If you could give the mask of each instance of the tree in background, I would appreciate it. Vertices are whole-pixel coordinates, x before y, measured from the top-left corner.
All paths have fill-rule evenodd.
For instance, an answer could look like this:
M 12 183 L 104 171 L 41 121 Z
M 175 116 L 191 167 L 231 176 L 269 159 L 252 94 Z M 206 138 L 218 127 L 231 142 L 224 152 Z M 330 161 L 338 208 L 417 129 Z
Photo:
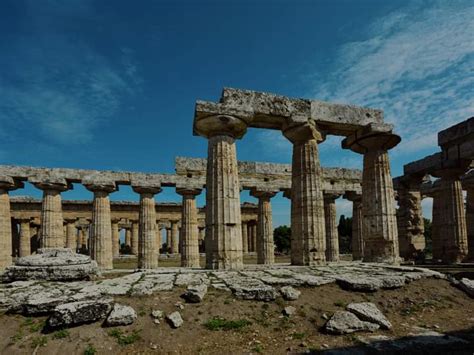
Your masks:
M 290 251 L 291 245 L 290 239 L 291 235 L 291 228 L 285 225 L 278 227 L 274 229 L 274 240 L 275 246 L 277 251 L 281 253 L 287 253 Z
M 425 254 L 432 255 L 432 224 L 431 220 L 424 218 L 423 217 L 424 225 L 424 234 L 426 246 L 425 247 Z
M 348 254 L 352 253 L 352 217 L 347 218 L 343 215 L 341 215 L 339 221 L 338 227 L 339 243 L 339 252 L 342 254 Z

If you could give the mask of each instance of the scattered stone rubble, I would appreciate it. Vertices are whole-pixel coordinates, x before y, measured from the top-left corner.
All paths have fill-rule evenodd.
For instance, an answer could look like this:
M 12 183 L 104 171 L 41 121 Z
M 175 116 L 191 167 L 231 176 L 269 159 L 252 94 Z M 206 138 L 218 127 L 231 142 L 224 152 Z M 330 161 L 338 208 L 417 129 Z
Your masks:
M 180 313 L 177 311 L 176 311 L 166 316 L 166 318 L 169 323 L 173 328 L 177 328 L 181 327 L 184 322 L 182 318 Z
M 105 323 L 108 326 L 116 326 L 129 325 L 133 323 L 137 319 L 137 315 L 135 311 L 132 307 L 115 303 L 112 310 L 108 316 Z

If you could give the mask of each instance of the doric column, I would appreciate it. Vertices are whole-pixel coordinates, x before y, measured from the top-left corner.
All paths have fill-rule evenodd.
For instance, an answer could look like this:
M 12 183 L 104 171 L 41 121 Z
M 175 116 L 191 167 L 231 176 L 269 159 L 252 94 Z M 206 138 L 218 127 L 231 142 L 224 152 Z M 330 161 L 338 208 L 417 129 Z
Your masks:
M 242 234 L 243 252 L 244 254 L 249 252 L 248 233 L 248 228 L 247 221 L 242 221 Z
M 324 140 L 323 135 L 312 121 L 287 128 L 282 132 L 293 144 L 292 168 L 291 209 L 291 226 L 292 232 L 291 259 L 292 265 L 313 265 L 325 262 L 325 230 L 324 207 L 321 176 L 321 171 L 318 148 L 318 144 Z
M 339 262 L 339 239 L 337 225 L 336 205 L 335 201 L 341 194 L 328 194 L 324 194 L 324 211 L 325 219 L 326 241 L 326 261 L 331 262 Z
M 400 137 L 391 132 L 391 125 L 380 124 L 376 125 L 371 124 L 359 130 L 355 134 L 344 139 L 342 143 L 343 148 L 347 148 L 364 155 L 362 181 L 362 211 L 363 217 L 362 234 L 364 238 L 364 261 L 373 262 L 383 262 L 399 264 L 399 257 L 398 236 L 393 185 L 390 168 L 388 149 L 392 148 L 400 142 Z
M 424 177 L 413 177 L 405 176 L 397 179 L 397 190 L 399 207 L 397 213 L 397 219 L 399 243 L 400 256 L 409 261 L 415 257 L 417 252 L 421 252 L 425 249 L 424 226 L 421 203 L 422 198 L 420 188 Z
M 125 231 L 125 246 L 127 246 L 131 248 L 131 228 L 126 228 Z
M 363 257 L 363 246 L 362 225 L 362 220 L 363 222 L 362 213 L 362 195 L 353 192 L 349 192 L 344 195 L 344 197 L 352 202 L 352 244 L 352 252 L 353 260 L 361 260 Z
M 85 184 L 86 188 L 94 193 L 91 230 L 89 248 L 92 259 L 96 261 L 100 269 L 113 269 L 112 240 L 111 215 L 109 194 L 117 189 L 114 182 L 93 182 Z
M 30 222 L 31 222 L 30 218 L 25 218 L 27 219 L 21 219 L 19 220 L 20 226 L 20 235 L 19 242 L 20 240 L 19 249 L 19 257 L 23 257 L 26 256 L 31 255 L 31 239 Z
M 257 264 L 274 264 L 274 245 L 273 236 L 272 215 L 272 211 L 270 199 L 276 195 L 277 191 L 272 190 L 252 189 L 251 192 L 251 196 L 258 198 L 258 209 L 257 232 Z
M 464 186 L 467 192 L 466 199 L 466 215 L 467 237 L 468 253 L 467 260 L 474 261 L 474 185 L 470 184 Z
M 139 225 L 138 221 L 134 220 L 132 220 L 131 223 L 131 254 L 136 255 L 138 255 L 139 235 Z
M 251 226 L 252 245 L 252 250 L 253 252 L 257 252 L 257 239 L 258 229 L 257 227 L 258 223 L 259 222 L 255 221 L 254 222 Z
M 166 227 L 165 230 L 166 231 L 165 234 L 167 248 L 166 253 L 171 253 L 171 246 L 172 242 L 171 231 L 171 227 Z
M 246 133 L 247 125 L 242 119 L 231 116 L 207 116 L 195 121 L 194 133 L 208 138 L 208 149 L 206 191 L 206 269 L 239 269 L 243 267 L 241 224 L 240 190 L 235 141 Z
M 199 227 L 199 247 L 201 253 L 204 249 L 205 234 L 205 227 Z
M 173 220 L 175 221 L 170 221 L 171 225 L 170 243 L 171 253 L 174 254 L 179 252 L 179 245 L 180 241 L 179 239 L 180 235 L 179 234 L 178 227 L 179 220 Z
M 156 209 L 154 195 L 161 192 L 161 185 L 136 186 L 133 186 L 134 191 L 140 194 L 139 228 L 138 245 L 138 267 L 141 269 L 152 269 L 158 267 L 158 262 L 159 250 L 157 249 L 156 234 Z M 132 239 L 132 247 L 133 245 L 133 237 Z
M 75 222 L 76 224 L 76 219 L 67 219 L 65 220 L 66 226 L 66 248 L 68 248 L 74 251 L 76 247 L 77 230 L 76 227 Z
M 39 189 L 43 190 L 43 195 L 41 215 L 41 231 L 40 248 L 64 248 L 64 238 L 63 219 L 61 197 L 61 192 L 73 187 L 68 185 L 64 179 L 58 179 L 53 181 L 46 178 L 42 179 L 40 178 L 37 180 L 31 179 L 30 181 Z
M 112 237 L 112 252 L 113 258 L 115 258 L 119 257 L 120 253 L 120 236 L 119 223 L 120 219 L 116 218 L 111 219 Z
M 177 188 L 175 191 L 183 197 L 182 206 L 181 229 L 180 233 L 181 245 L 181 267 L 200 267 L 199 258 L 198 229 L 197 210 L 195 197 L 201 193 L 201 189 L 197 188 Z
M 12 218 L 11 220 L 12 240 L 12 247 L 11 254 L 12 252 L 12 257 L 18 257 L 19 255 L 20 240 L 19 225 L 18 220 Z
M 437 225 L 440 241 L 442 245 L 441 255 L 436 255 L 445 263 L 457 263 L 462 261 L 466 258 L 468 251 L 466 218 L 462 188 L 460 177 L 466 170 L 463 168 L 446 168 L 435 173 L 440 179 L 437 205 L 439 216 L 439 220 Z

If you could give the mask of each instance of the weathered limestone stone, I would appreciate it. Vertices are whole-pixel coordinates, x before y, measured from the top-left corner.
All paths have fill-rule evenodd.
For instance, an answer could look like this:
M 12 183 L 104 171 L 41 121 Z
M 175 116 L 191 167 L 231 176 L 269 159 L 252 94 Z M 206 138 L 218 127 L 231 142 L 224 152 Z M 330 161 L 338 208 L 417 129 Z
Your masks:
M 76 245 L 77 231 L 75 223 L 77 221 L 74 219 L 67 219 L 65 220 L 66 224 L 66 243 L 65 247 L 69 249 L 74 250 Z
M 421 194 L 420 187 L 423 177 L 402 177 L 399 181 L 399 185 L 397 190 L 398 194 L 398 198 L 399 208 L 397 212 L 397 218 L 399 241 L 400 256 L 407 260 L 412 260 L 417 252 L 423 251 L 425 247 L 424 228 L 423 218 L 421 204 Z
M 251 190 L 251 196 L 258 198 L 258 206 L 257 243 L 257 263 L 269 265 L 274 264 L 274 247 L 273 234 L 272 215 L 272 211 L 270 199 L 276 195 L 277 191 L 260 189 L 255 189 Z
M 240 191 L 236 152 L 235 139 L 241 138 L 245 134 L 247 126 L 246 122 L 236 117 L 230 116 L 208 116 L 195 122 L 194 133 L 208 138 L 208 152 L 206 186 L 206 267 L 210 269 L 239 269 L 243 267 L 241 228 Z
M 112 309 L 105 322 L 106 326 L 118 326 L 129 325 L 133 323 L 137 318 L 137 314 L 133 308 L 129 306 L 115 303 Z
M 43 195 L 41 217 L 41 231 L 40 248 L 64 248 L 64 237 L 63 220 L 61 200 L 61 192 L 66 191 L 69 187 L 65 179 L 49 180 L 45 178 L 40 178 L 37 180 L 31 179 L 30 182 L 34 183 L 35 186 L 43 191 Z
M 400 141 L 400 137 L 392 133 L 384 125 L 380 126 L 372 124 L 363 128 L 351 136 L 345 138 L 342 143 L 343 147 L 364 155 L 362 185 L 362 203 L 364 247 L 364 261 L 377 262 L 399 263 L 399 255 L 398 236 L 393 185 L 390 170 L 389 156 L 387 150 L 397 145 Z
M 333 262 L 339 261 L 339 239 L 337 225 L 337 220 L 336 205 L 335 200 L 341 195 L 337 194 L 324 194 L 324 209 L 326 232 L 326 261 Z
M 167 247 L 167 251 L 171 252 L 172 239 L 172 229 L 167 227 L 166 229 L 165 227 L 165 234 L 166 232 L 165 238 Z
M 297 300 L 301 294 L 302 293 L 298 290 L 290 286 L 285 286 L 280 289 L 280 293 L 281 293 L 284 299 L 289 300 Z
M 115 258 L 119 257 L 120 253 L 120 234 L 119 227 L 118 222 L 119 224 L 119 219 L 112 219 L 111 224 L 112 222 L 112 252 L 113 258 Z
M 5 176 L 0 176 L 0 271 L 1 271 L 12 263 L 12 233 L 11 222 L 10 201 L 8 191 L 16 188 L 15 182 L 11 177 Z
M 292 316 L 296 312 L 296 308 L 292 306 L 286 306 L 283 310 L 282 314 L 288 317 Z
M 71 326 L 86 323 L 94 322 L 105 318 L 112 308 L 111 304 L 113 300 L 109 299 L 105 300 L 81 301 L 68 303 L 57 306 L 47 321 L 47 325 L 52 328 L 70 327 Z
M 437 211 L 439 220 L 436 224 L 438 236 L 442 245 L 442 249 L 440 255 L 435 255 L 446 263 L 455 263 L 463 261 L 466 257 L 468 252 L 466 218 L 460 175 L 466 171 L 462 168 L 451 168 L 436 172 L 436 175 L 441 177 L 439 186 L 437 206 L 439 210 Z
M 252 252 L 256 252 L 257 250 L 257 241 L 258 227 L 258 223 L 255 222 L 250 225 L 250 229 L 251 233 L 250 234 L 251 238 Z
M 125 232 L 125 246 L 131 247 L 131 229 L 127 228 Z
M 192 285 L 188 286 L 186 291 L 182 296 L 187 302 L 192 303 L 201 303 L 204 298 L 206 294 L 208 289 L 207 285 L 203 283 L 203 284 L 196 285 Z
M 291 262 L 295 265 L 313 265 L 325 262 L 325 227 L 323 193 L 321 183 L 321 169 L 319 160 L 318 145 L 324 138 L 315 125 L 311 121 L 305 124 L 288 127 L 282 132 L 293 144 L 292 168 L 291 213 L 292 236 L 291 245 Z
M 466 188 L 467 192 L 466 199 L 466 215 L 467 237 L 468 254 L 467 259 L 470 261 L 474 261 L 474 185 L 468 185 Z
M 199 267 L 199 255 L 198 232 L 198 226 L 196 202 L 195 197 L 201 193 L 201 189 L 193 188 L 177 188 L 176 192 L 183 196 L 182 207 L 181 230 L 180 234 L 181 244 L 181 267 Z
M 246 221 L 242 221 L 242 237 L 243 253 L 247 253 L 249 252 L 249 248 L 248 231 L 248 225 Z
M 90 236 L 91 240 L 90 245 L 90 254 L 93 260 L 95 260 L 101 269 L 113 269 L 112 240 L 112 232 L 109 194 L 117 189 L 114 182 L 97 181 L 85 184 L 86 188 L 94 193 L 92 221 L 92 230 Z
M 138 268 L 143 269 L 153 269 L 158 267 L 158 260 L 159 250 L 157 249 L 156 234 L 156 212 L 154 195 L 161 192 L 161 186 L 133 186 L 134 191 L 140 194 L 139 228 L 138 245 Z M 133 237 L 132 239 L 132 247 L 133 245 Z
M 356 315 L 362 320 L 377 324 L 384 329 L 391 329 L 392 327 L 391 323 L 388 320 L 376 306 L 375 304 L 368 302 L 363 302 L 359 303 L 350 303 L 346 309 Z
M 181 316 L 181 314 L 177 311 L 176 311 L 166 316 L 167 321 L 168 321 L 172 328 L 177 328 L 181 327 L 184 322 Z
M 171 254 L 177 254 L 179 251 L 179 244 L 181 235 L 179 235 L 178 227 L 178 220 L 174 221 L 171 221 L 170 240 L 170 246 L 169 244 Z
M 132 220 L 131 223 L 132 227 L 131 228 L 131 253 L 134 255 L 138 255 L 139 239 L 139 222 L 135 220 Z
M 22 257 L 27 256 L 31 254 L 31 237 L 30 224 L 30 220 L 29 218 L 27 219 L 23 219 L 19 220 L 20 224 L 20 238 L 19 253 L 19 257 Z
M 335 334 L 347 334 L 359 331 L 374 331 L 378 329 L 380 325 L 360 320 L 357 316 L 352 313 L 345 311 L 337 311 L 329 320 L 326 324 L 325 329 L 328 333 Z
M 361 260 L 363 257 L 363 248 L 362 223 L 363 219 L 362 214 L 362 195 L 350 192 L 345 194 L 345 198 L 353 202 L 352 215 L 352 252 L 353 260 Z

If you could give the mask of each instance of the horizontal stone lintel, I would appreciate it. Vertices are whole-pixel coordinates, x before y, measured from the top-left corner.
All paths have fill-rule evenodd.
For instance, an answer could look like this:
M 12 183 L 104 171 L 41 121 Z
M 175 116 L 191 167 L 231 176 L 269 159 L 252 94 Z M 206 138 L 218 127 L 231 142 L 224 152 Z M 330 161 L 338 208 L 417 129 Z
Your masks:
M 470 117 L 470 118 L 460 123 L 443 130 L 438 133 L 438 145 L 442 147 L 456 145 L 464 141 L 468 140 L 472 140 L 474 137 L 474 117 Z

